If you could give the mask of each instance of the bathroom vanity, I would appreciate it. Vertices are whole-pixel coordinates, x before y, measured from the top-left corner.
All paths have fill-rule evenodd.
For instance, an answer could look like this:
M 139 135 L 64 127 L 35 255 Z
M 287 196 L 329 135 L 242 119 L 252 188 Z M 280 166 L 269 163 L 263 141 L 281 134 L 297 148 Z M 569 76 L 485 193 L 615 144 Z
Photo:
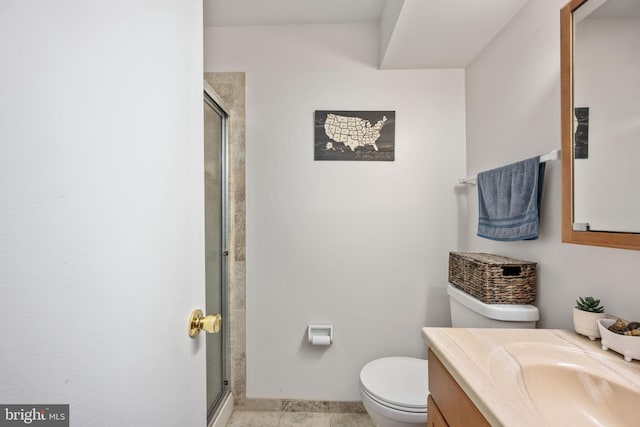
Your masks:
M 422 335 L 429 349 L 429 427 L 486 426 L 537 426 L 578 425 L 585 427 L 607 425 L 637 425 L 637 403 L 640 399 L 640 361 L 626 362 L 618 353 L 602 350 L 599 341 L 592 341 L 571 331 L 534 329 L 423 328 Z

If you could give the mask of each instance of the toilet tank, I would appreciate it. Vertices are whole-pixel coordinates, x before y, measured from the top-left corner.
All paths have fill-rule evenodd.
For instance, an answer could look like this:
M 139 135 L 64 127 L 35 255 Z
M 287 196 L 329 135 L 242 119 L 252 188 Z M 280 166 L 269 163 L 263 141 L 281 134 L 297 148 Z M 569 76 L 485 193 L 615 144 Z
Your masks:
M 481 328 L 535 328 L 536 323 L 539 319 L 539 312 L 536 306 L 530 305 L 498 304 L 487 304 L 448 283 L 447 290 L 450 300 L 452 327 Z

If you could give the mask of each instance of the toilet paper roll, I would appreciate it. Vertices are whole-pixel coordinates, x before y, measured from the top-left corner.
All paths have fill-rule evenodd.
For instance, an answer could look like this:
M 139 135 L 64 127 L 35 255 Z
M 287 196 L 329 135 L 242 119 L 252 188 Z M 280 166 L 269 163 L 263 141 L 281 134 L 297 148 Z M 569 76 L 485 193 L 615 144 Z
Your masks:
M 311 341 L 312 345 L 318 345 L 327 346 L 331 344 L 330 337 L 328 336 L 313 336 Z

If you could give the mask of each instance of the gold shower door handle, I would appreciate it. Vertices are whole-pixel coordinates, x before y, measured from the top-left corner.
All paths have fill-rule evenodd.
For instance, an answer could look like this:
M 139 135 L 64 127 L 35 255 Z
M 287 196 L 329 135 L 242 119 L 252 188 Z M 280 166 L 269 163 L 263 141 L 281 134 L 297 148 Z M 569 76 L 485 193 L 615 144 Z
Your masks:
M 205 331 L 209 333 L 217 333 L 221 330 L 222 318 L 220 314 L 211 315 L 205 316 L 202 310 L 196 308 L 191 314 L 189 321 L 189 336 L 194 337 L 198 335 L 201 330 Z

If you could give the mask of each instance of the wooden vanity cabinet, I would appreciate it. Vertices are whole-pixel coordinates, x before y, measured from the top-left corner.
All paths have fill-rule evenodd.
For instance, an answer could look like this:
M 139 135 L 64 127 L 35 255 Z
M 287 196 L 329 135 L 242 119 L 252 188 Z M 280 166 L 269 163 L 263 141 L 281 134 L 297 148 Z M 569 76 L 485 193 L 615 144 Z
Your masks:
M 434 353 L 429 348 L 428 353 L 429 399 L 428 397 L 428 427 L 490 427 L 489 423 L 451 375 Z

